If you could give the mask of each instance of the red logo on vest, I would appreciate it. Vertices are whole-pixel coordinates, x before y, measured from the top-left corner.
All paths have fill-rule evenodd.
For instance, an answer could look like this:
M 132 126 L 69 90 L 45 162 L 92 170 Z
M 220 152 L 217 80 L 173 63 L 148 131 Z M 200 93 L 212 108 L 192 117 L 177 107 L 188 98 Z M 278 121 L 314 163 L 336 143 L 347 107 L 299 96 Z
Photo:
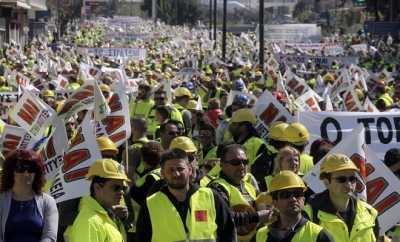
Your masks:
M 207 210 L 196 210 L 195 213 L 195 220 L 198 222 L 207 222 Z

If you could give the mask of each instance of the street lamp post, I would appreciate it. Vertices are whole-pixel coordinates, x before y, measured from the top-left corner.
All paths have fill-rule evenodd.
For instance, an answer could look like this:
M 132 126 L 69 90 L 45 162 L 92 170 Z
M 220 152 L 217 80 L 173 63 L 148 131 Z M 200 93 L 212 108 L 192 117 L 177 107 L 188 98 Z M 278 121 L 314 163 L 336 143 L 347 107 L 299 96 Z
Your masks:
M 214 50 L 216 47 L 217 32 L 216 30 L 217 26 L 216 28 L 217 24 L 217 0 L 214 0 L 214 15 L 213 19 L 214 23 L 213 35 L 214 43 Z
M 212 30 L 213 16 L 212 18 L 213 14 L 212 16 L 213 13 L 212 0 L 209 0 L 209 38 L 211 41 L 212 37 Z
M 259 0 L 259 64 L 261 69 L 263 70 L 264 64 L 264 0 Z
M 222 32 L 223 30 L 222 37 L 222 58 L 225 63 L 226 57 L 226 41 L 227 23 L 227 0 L 224 0 L 223 5 L 223 21 Z

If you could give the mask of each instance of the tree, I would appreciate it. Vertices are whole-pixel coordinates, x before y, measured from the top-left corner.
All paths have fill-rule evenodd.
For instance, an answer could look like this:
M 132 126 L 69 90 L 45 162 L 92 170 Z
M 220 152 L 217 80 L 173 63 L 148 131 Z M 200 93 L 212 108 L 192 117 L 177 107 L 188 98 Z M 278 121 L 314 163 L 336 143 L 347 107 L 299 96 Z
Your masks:
M 157 17 L 168 24 L 176 25 L 189 24 L 194 25 L 200 17 L 200 13 L 198 0 L 157 0 Z M 144 0 L 142 6 L 142 10 L 148 13 L 148 16 L 151 16 L 152 12 L 152 0 Z

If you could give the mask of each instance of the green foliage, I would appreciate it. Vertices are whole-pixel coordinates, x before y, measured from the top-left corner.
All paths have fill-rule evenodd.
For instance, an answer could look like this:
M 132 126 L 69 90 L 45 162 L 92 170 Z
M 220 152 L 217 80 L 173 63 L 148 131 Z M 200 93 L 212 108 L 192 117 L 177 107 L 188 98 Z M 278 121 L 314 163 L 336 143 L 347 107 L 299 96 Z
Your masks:
M 189 24 L 194 25 L 200 17 L 199 2 L 198 0 L 158 0 L 157 3 L 158 6 L 157 17 L 168 24 L 174 25 L 178 25 Z M 145 0 L 142 6 L 142 10 L 148 13 L 148 16 L 151 16 L 152 6 L 152 0 Z

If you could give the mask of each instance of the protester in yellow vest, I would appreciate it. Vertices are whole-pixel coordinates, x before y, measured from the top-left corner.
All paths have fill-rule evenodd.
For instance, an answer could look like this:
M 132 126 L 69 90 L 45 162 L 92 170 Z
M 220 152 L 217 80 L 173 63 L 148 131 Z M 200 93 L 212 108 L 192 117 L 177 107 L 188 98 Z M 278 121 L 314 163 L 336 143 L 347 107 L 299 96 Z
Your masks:
M 321 160 L 320 173 L 320 178 L 328 189 L 324 192 L 311 196 L 305 208 L 310 220 L 320 225 L 329 232 L 336 242 L 376 242 L 379 238 L 379 226 L 377 218 L 378 213 L 375 208 L 363 201 L 355 197 L 354 192 L 356 187 L 357 175 L 359 171 L 350 158 L 342 154 L 332 154 Z
M 113 242 L 124 242 L 126 236 L 123 232 L 123 227 L 121 223 L 112 212 L 114 206 L 118 206 L 127 188 L 126 184 L 129 180 L 126 175 L 122 166 L 117 162 L 111 159 L 100 159 L 91 165 L 86 178 L 91 181 L 90 188 L 90 196 L 86 196 L 81 199 L 79 213 L 71 227 L 66 234 L 67 241 L 72 242 L 102 242 L 106 241 Z
M 192 171 L 186 152 L 179 149 L 175 149 L 165 152 L 161 157 L 161 173 L 167 185 L 162 187 L 161 190 L 153 194 L 146 199 L 146 203 L 142 208 L 139 215 L 137 227 L 137 241 L 146 242 L 185 241 L 214 241 L 229 242 L 236 241 L 234 224 L 229 209 L 217 193 L 211 189 L 195 185 L 190 183 L 190 179 Z
M 160 158 L 162 151 L 162 147 L 158 142 L 154 141 L 149 141 L 141 147 L 141 156 L 144 169 L 141 176 L 137 176 L 134 181 L 134 184 L 131 186 L 129 194 L 134 201 L 133 205 L 134 213 L 134 219 L 132 228 L 129 232 L 135 233 L 136 227 L 137 217 L 141 206 L 143 206 L 146 200 L 147 194 L 148 192 L 155 182 L 161 180 L 160 167 Z
M 151 91 L 151 87 L 148 83 L 144 82 L 139 85 L 138 90 L 138 94 L 136 98 L 137 99 L 132 99 L 129 104 L 129 110 L 130 116 L 131 118 L 138 117 L 147 118 L 150 113 L 151 110 L 154 105 L 154 101 L 150 98 Z
M 256 117 L 253 111 L 247 108 L 243 108 L 238 110 L 233 113 L 232 117 L 229 122 L 229 130 L 232 135 L 235 142 L 243 145 L 246 153 L 246 156 L 249 162 L 249 169 L 256 179 L 259 181 L 263 180 L 265 176 L 269 174 L 269 170 L 271 166 L 271 164 L 267 162 L 266 158 L 267 154 L 267 147 L 263 139 L 258 136 L 257 132 L 254 127 L 256 123 Z
M 310 221 L 302 215 L 305 199 L 304 194 L 306 187 L 301 178 L 291 171 L 286 170 L 279 173 L 272 179 L 270 189 L 268 194 L 272 197 L 272 202 L 275 210 L 271 209 L 274 213 L 276 221 L 259 229 L 255 237 L 252 241 L 257 242 L 278 242 L 282 241 L 301 242 L 332 242 L 334 241 L 328 233 L 320 226 Z
M 305 153 L 305 148 L 307 145 L 309 141 L 309 133 L 307 128 L 302 124 L 298 122 L 293 122 L 285 129 L 284 134 L 284 138 L 289 144 L 291 146 L 297 149 L 300 153 L 300 171 L 302 174 L 306 174 L 312 170 L 314 166 L 313 158 L 309 154 Z
M 238 229 L 239 240 L 244 241 L 249 240 L 252 236 L 258 223 L 268 222 L 270 213 L 265 210 L 255 211 L 255 201 L 259 192 L 258 187 L 256 187 L 246 178 L 247 168 L 249 162 L 243 147 L 239 144 L 232 144 L 223 147 L 221 150 L 219 155 L 221 159 L 221 171 L 218 178 L 212 181 L 208 186 L 219 192 L 231 209 L 235 223 Z
M 187 134 L 191 132 L 191 126 L 192 128 L 191 119 L 191 114 L 189 110 L 188 111 L 187 106 L 189 102 L 192 97 L 192 93 L 185 87 L 180 87 L 175 90 L 174 95 L 175 99 L 174 102 L 174 106 L 181 114 L 183 122 L 185 129 L 185 134 Z

